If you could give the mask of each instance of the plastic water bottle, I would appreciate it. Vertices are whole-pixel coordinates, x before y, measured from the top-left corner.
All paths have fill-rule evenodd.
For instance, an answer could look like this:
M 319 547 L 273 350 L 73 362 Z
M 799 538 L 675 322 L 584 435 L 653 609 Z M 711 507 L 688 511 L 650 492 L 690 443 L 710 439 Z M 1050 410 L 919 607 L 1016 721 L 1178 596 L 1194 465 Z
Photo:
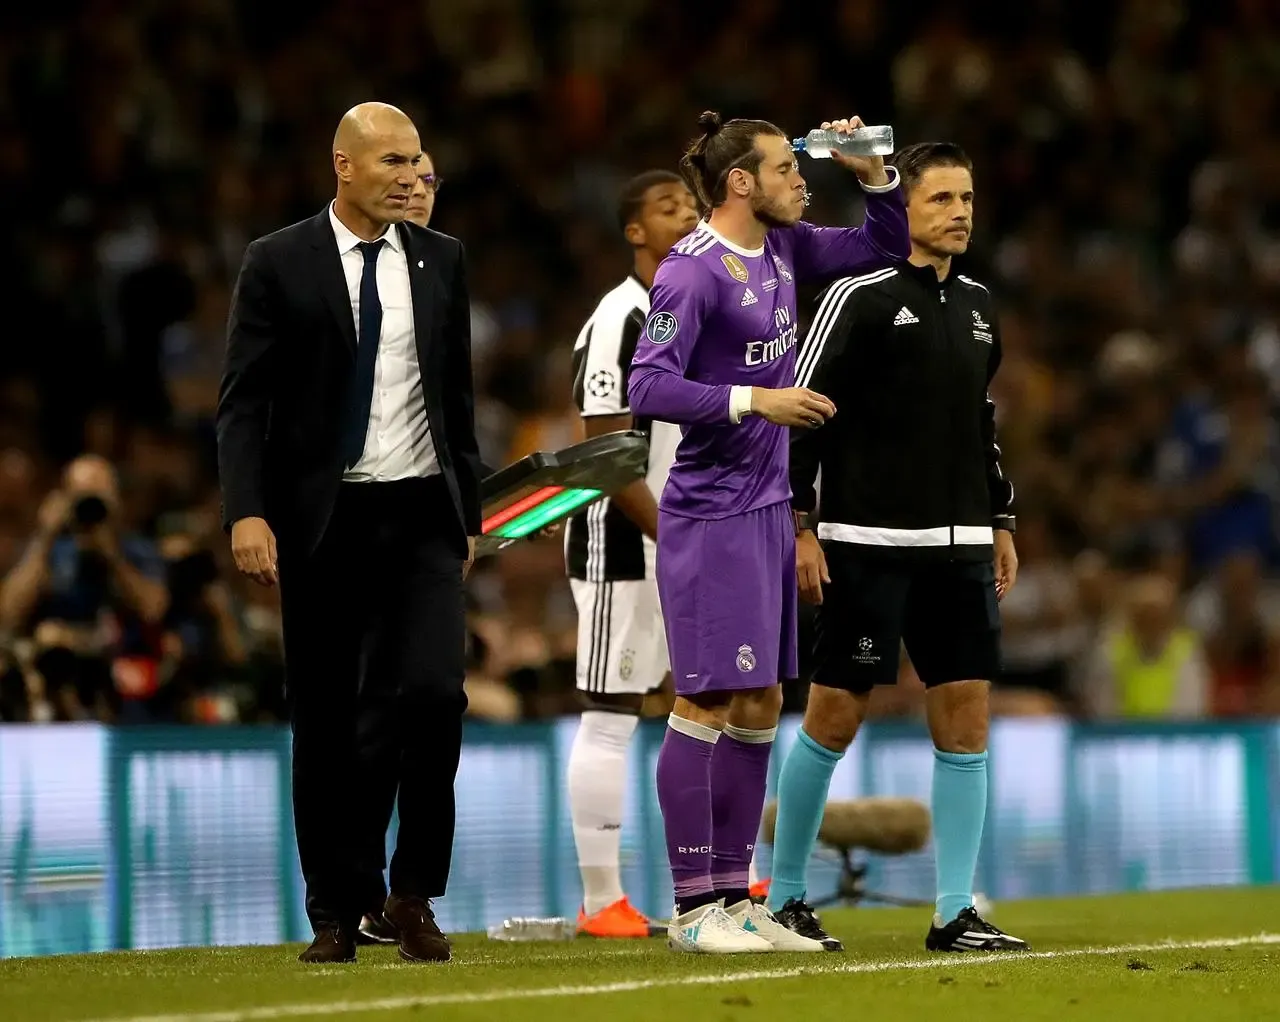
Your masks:
M 894 152 L 894 134 L 891 124 L 859 127 L 847 135 L 828 129 L 813 129 L 806 137 L 792 140 L 792 151 L 804 152 L 813 159 L 830 159 L 832 148 L 844 155 L 863 156 L 887 156 Z
M 564 917 L 513 917 L 505 920 L 500 924 L 489 927 L 488 932 L 489 939 L 513 942 L 546 941 L 567 941 L 575 938 L 577 930 L 576 922 Z

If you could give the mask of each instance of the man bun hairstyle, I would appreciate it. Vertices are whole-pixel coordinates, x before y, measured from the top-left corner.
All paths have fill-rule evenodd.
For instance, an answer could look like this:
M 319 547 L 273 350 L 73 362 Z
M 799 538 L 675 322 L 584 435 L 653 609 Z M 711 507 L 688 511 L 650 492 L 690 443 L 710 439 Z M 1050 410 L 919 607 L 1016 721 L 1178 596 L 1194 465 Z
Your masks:
M 940 141 L 918 143 L 905 147 L 894 155 L 888 162 L 898 170 L 903 194 L 908 196 L 926 171 L 933 167 L 963 167 L 972 173 L 973 164 L 966 152 L 956 143 Z
M 754 176 L 758 173 L 762 155 L 755 145 L 756 136 L 763 135 L 786 137 L 780 128 L 768 121 L 749 119 L 731 119 L 725 122 L 717 111 L 703 111 L 697 122 L 703 133 L 691 143 L 680 162 L 681 174 L 695 197 L 701 215 L 705 216 L 725 201 L 727 176 L 732 169 L 741 169 Z
M 652 169 L 637 175 L 628 181 L 621 190 L 616 211 L 619 229 L 625 232 L 627 225 L 639 219 L 649 189 L 662 184 L 683 184 L 685 179 L 670 170 Z

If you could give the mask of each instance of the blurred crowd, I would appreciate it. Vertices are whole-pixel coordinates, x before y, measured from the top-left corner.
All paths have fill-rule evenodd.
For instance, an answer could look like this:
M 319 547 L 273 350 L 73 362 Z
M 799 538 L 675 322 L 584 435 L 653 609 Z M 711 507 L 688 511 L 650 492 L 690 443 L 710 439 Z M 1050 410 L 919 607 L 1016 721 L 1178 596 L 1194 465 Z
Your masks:
M 493 466 L 577 439 L 569 350 L 583 317 L 629 266 L 611 217 L 617 186 L 640 169 L 673 166 L 704 108 L 771 119 L 795 136 L 837 114 L 894 125 L 900 142 L 942 137 L 962 143 L 976 161 L 978 231 L 968 271 L 991 284 L 1001 305 L 1005 361 L 994 387 L 1006 471 L 1018 487 L 1020 582 L 1004 604 L 1007 671 L 998 689 L 1000 711 L 1101 717 L 1242 716 L 1280 712 L 1280 433 L 1280 8 L 1266 0 L 1120 0 L 1106 5 L 1030 0 L 1017 6 L 860 0 L 746 0 L 727 6 L 644 0 L 364 0 L 258 5 L 240 0 L 92 0 L 0 15 L 0 204 L 12 241 L 0 249 L 4 306 L 17 314 L 0 353 L 0 720 L 251 721 L 280 719 L 283 701 L 275 595 L 235 577 L 220 526 L 212 432 L 229 292 L 248 240 L 319 210 L 333 191 L 328 148 L 340 113 L 365 98 L 395 102 L 412 115 L 443 182 L 432 223 L 467 244 L 483 456 Z M 557 540 L 548 537 L 480 563 L 472 584 L 472 711 L 500 720 L 572 711 L 573 617 Z M 857 223 L 859 190 L 834 167 L 805 161 L 817 223 Z M 917 712 L 920 688 L 905 663 L 900 686 L 876 697 L 884 714 Z

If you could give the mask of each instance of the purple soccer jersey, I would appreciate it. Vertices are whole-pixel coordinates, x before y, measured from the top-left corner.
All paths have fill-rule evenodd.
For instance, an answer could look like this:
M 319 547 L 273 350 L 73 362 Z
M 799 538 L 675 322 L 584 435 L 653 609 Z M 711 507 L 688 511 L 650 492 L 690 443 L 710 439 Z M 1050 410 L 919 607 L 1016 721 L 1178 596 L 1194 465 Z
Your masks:
M 905 258 L 910 250 L 906 213 L 894 175 L 891 185 L 867 195 L 865 225 L 857 228 L 818 227 L 803 221 L 789 228 L 771 228 L 761 249 L 747 250 L 728 241 L 705 223 L 679 243 L 659 267 L 650 296 L 650 313 L 633 359 L 628 388 L 631 409 L 636 416 L 681 424 L 683 435 L 659 507 L 668 513 L 693 518 L 722 518 L 790 500 L 788 429 L 749 414 L 734 422 L 730 396 L 734 386 L 779 389 L 794 386 L 797 331 L 796 284 L 805 280 L 871 271 Z
M 795 547 L 790 508 L 788 429 L 742 412 L 751 387 L 779 389 L 795 385 L 796 285 L 803 280 L 879 269 L 909 254 L 906 213 L 895 185 L 868 196 L 866 225 L 861 228 L 819 228 L 805 222 L 767 232 L 765 244 L 754 252 L 732 244 L 705 223 L 678 245 L 657 270 L 648 322 L 633 359 L 629 385 L 630 407 L 637 416 L 681 424 L 683 435 L 660 502 L 657 575 L 677 694 L 766 687 L 796 673 Z

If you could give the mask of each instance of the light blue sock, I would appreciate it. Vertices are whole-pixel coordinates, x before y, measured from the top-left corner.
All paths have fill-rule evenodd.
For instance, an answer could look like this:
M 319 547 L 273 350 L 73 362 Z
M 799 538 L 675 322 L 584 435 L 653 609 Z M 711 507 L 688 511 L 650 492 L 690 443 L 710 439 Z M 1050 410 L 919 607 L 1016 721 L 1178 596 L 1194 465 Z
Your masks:
M 802 728 L 779 773 L 778 804 L 770 884 L 767 902 L 769 910 L 778 911 L 791 898 L 804 898 L 807 885 L 806 874 L 824 812 L 829 785 L 836 766 L 843 756 L 818 744 Z
M 936 909 L 944 923 L 952 921 L 964 908 L 973 905 L 972 889 L 983 829 L 987 802 L 987 753 L 968 754 L 950 753 L 935 749 L 932 800 L 933 825 L 936 861 Z

